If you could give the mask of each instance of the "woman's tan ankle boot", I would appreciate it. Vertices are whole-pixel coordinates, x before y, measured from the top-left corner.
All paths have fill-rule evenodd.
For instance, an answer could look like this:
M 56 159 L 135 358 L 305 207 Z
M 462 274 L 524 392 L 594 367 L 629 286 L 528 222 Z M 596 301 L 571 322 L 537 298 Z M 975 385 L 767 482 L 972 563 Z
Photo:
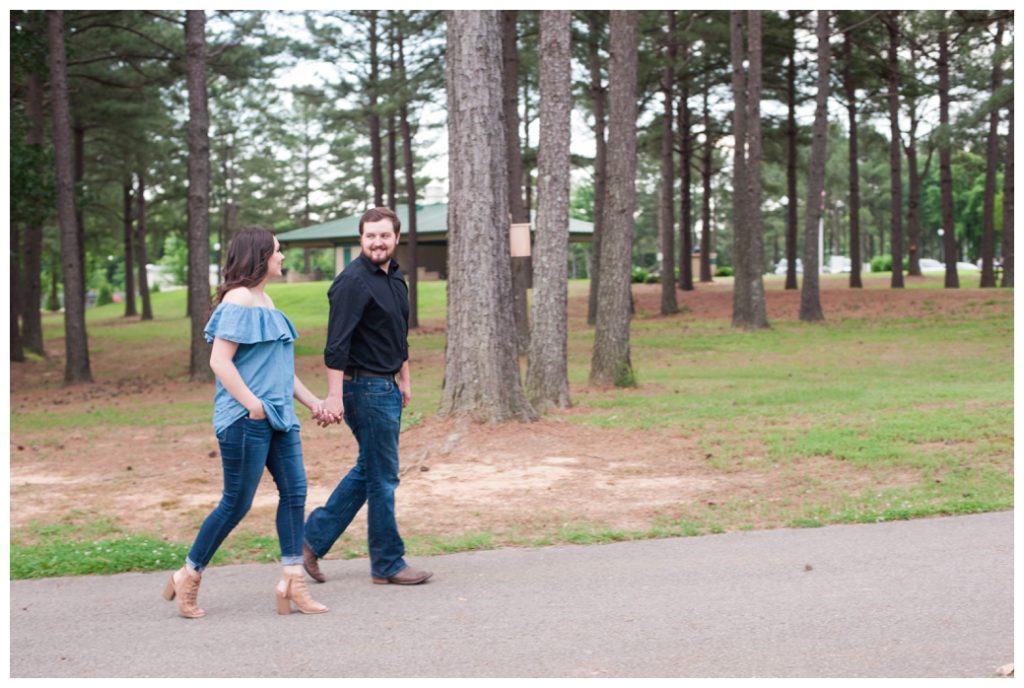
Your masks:
M 303 572 L 297 573 L 285 573 L 276 590 L 278 613 L 284 615 L 290 614 L 292 602 L 303 614 L 315 614 L 327 612 L 328 608 L 312 599 L 309 593 Z
M 201 575 L 197 573 L 193 576 L 186 567 L 183 567 L 171 575 L 170 579 L 164 589 L 163 596 L 169 601 L 177 599 L 177 607 L 179 615 L 186 618 L 199 618 L 205 616 L 205 611 L 198 607 L 197 600 L 198 591 L 201 580 Z

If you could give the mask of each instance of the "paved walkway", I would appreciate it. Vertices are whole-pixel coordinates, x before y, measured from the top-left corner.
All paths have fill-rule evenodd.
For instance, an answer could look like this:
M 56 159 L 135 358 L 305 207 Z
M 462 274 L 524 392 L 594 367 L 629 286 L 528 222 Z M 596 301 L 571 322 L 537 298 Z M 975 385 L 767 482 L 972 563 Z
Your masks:
M 274 603 L 275 565 L 223 566 L 207 571 L 200 597 L 208 617 L 194 621 L 180 619 L 160 595 L 167 573 L 67 578 L 11 582 L 11 677 L 139 677 L 143 676 L 508 677 L 986 677 L 1013 660 L 1013 513 L 1002 513 L 869 525 L 770 531 L 604 545 L 501 550 L 441 556 L 414 561 L 435 570 L 435 580 L 421 587 L 371 586 L 366 560 L 324 561 L 328 583 L 312 587 L 317 599 L 332 607 L 325 615 L 278 617 Z

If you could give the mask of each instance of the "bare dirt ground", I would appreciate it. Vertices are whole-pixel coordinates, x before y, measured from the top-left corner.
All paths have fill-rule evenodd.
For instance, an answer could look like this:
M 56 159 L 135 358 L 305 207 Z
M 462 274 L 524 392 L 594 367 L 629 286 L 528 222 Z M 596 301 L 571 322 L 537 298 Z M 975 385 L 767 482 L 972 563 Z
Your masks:
M 398 514 L 404 534 L 450 536 L 475 532 L 527 534 L 585 521 L 620 529 L 647 528 L 655 517 L 678 518 L 681 504 L 703 503 L 710 505 L 764 497 L 800 500 L 807 481 L 868 486 L 880 477 L 830 462 L 803 461 L 785 471 L 729 473 L 709 468 L 695 438 L 633 431 L 598 429 L 569 423 L 574 408 L 529 425 L 488 426 L 431 417 L 401 435 L 402 485 L 398 492 Z M 158 534 L 172 541 L 187 542 L 220 496 L 221 474 L 216 441 L 207 421 L 196 425 L 146 428 L 108 424 L 77 429 L 61 434 L 10 427 L 11 528 L 57 521 L 76 510 L 114 517 L 125 530 Z M 188 383 L 173 375 L 143 347 L 109 350 L 93 356 L 95 386 L 59 389 L 63 340 L 52 340 L 50 361 L 11 366 L 11 407 L 22 410 L 48 409 L 54 413 L 84 413 L 98 404 L 117 409 L 158 400 L 207 400 L 212 396 L 208 385 Z M 958 291 L 847 289 L 844 282 L 825 282 L 821 299 L 830 322 L 852 317 L 872 319 L 961 312 L 991 298 L 1012 302 L 1012 292 L 966 289 Z M 354 459 L 357 445 L 344 425 L 323 429 L 304 421 L 303 438 L 309 485 L 308 510 L 322 503 Z M 730 318 L 732 297 L 730 285 L 714 284 L 678 297 L 688 319 Z M 272 534 L 277 491 L 267 475 L 242 530 Z M 772 284 L 767 295 L 770 320 L 796 320 L 800 293 L 784 291 Z M 657 313 L 660 300 L 658 284 L 636 287 L 638 312 Z M 573 317 L 583 317 L 586 300 L 576 297 L 571 304 Z M 303 361 L 302 375 L 316 376 L 316 361 Z M 889 473 L 887 485 L 917 478 Z M 360 514 L 353 533 L 366 533 Z

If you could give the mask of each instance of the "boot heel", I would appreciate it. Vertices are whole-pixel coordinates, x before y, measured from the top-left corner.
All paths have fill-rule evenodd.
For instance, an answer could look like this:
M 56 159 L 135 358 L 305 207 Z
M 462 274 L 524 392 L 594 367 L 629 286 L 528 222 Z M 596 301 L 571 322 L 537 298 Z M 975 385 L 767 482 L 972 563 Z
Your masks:
M 290 586 L 290 582 L 289 581 L 284 591 L 276 590 L 277 606 L 278 615 L 291 615 L 291 603 L 288 594 Z
M 162 595 L 165 600 L 169 601 L 173 601 L 176 594 L 173 576 L 173 573 L 163 591 Z

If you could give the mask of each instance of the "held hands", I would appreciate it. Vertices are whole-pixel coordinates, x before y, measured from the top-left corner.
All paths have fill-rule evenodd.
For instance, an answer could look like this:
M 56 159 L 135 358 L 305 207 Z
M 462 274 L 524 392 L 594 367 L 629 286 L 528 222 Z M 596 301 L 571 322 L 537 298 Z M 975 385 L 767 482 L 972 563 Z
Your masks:
M 339 423 L 344 419 L 344 407 L 341 398 L 337 397 L 329 397 L 324 400 L 318 400 L 311 409 L 313 413 L 313 417 L 317 422 L 320 427 L 326 427 L 332 424 Z

